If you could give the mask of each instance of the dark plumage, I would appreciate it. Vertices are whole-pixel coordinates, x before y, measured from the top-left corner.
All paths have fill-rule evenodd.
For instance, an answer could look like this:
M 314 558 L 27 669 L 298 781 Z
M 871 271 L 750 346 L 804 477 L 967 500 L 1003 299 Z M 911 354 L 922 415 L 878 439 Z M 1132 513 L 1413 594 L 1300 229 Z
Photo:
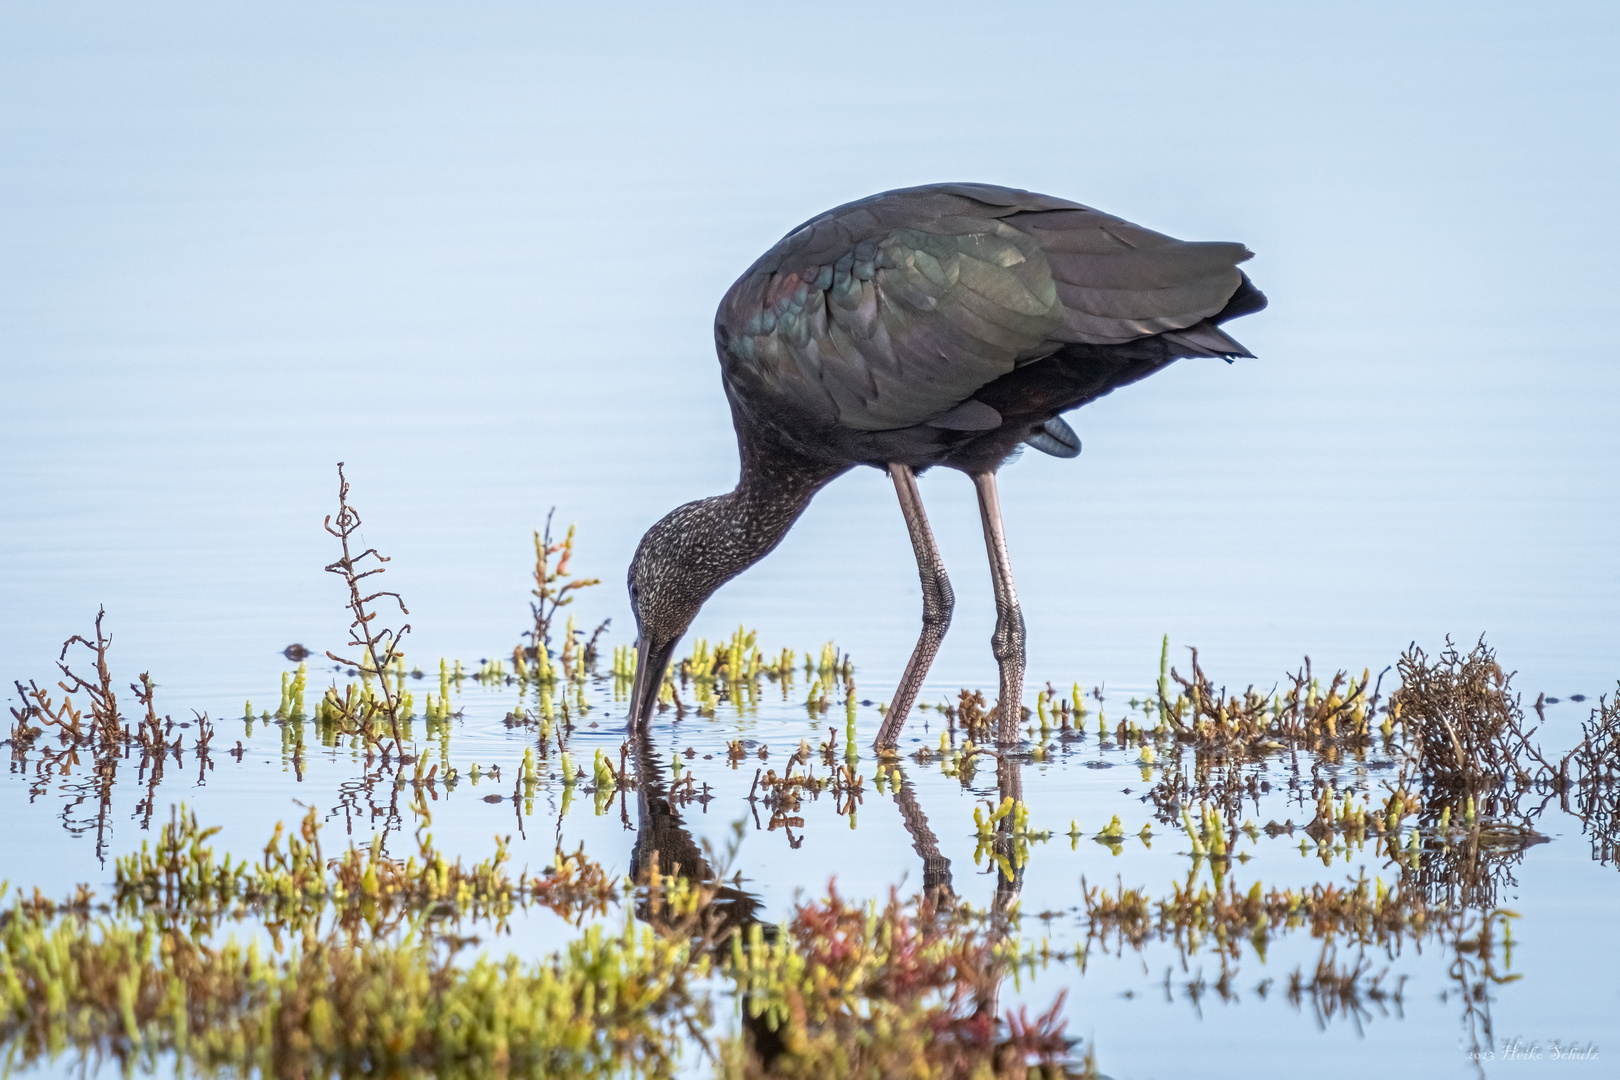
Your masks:
M 997 597 L 998 621 L 992 645 L 1001 669 L 1001 736 L 1010 741 L 1022 711 L 1023 629 L 1001 527 L 994 473 L 1023 443 L 1063 458 L 1079 454 L 1080 442 L 1060 415 L 1182 358 L 1250 356 L 1217 324 L 1264 308 L 1265 298 L 1236 267 L 1251 255 L 1240 243 L 1185 243 L 1067 200 L 989 185 L 945 184 L 887 192 L 828 211 L 789 233 L 740 277 L 721 301 L 715 324 L 716 343 L 743 462 L 735 491 L 681 506 L 647 532 L 630 569 L 629 584 L 640 633 L 640 659 L 631 725 L 645 725 L 672 651 L 708 595 L 775 547 L 818 488 L 856 464 L 885 468 L 893 477 L 916 551 L 924 593 L 924 630 L 888 714 L 878 743 L 892 744 L 948 623 L 953 597 L 917 495 L 915 473 L 940 464 L 968 473 L 977 486 Z

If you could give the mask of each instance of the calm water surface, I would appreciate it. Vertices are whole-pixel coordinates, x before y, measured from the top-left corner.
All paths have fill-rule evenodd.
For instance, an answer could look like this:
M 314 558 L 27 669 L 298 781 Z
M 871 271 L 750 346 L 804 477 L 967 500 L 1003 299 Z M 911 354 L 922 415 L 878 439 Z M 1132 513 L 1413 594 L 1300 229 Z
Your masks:
M 244 698 L 272 708 L 287 643 L 341 647 L 346 619 L 321 518 L 334 510 L 337 460 L 411 610 L 413 661 L 507 654 L 527 621 L 530 534 L 550 507 L 580 527 L 576 569 L 606 579 L 573 609 L 619 644 L 632 636 L 621 576 L 642 530 L 674 504 L 731 486 L 736 458 L 708 329 L 717 297 L 762 249 L 811 213 L 876 190 L 939 179 L 979 179 L 1064 194 L 1188 239 L 1242 239 L 1272 308 L 1233 327 L 1258 361 L 1188 361 L 1071 416 L 1086 452 L 1069 463 L 1032 454 L 1003 474 L 1007 524 L 1030 633 L 1032 683 L 1101 685 L 1112 706 L 1151 685 L 1161 636 L 1196 647 L 1219 681 L 1269 687 L 1308 654 L 1321 666 L 1382 669 L 1408 644 L 1487 636 L 1528 696 L 1553 695 L 1546 745 L 1566 749 L 1587 709 L 1566 698 L 1610 692 L 1620 674 L 1620 358 L 1615 341 L 1617 15 L 1606 5 L 1377 5 L 1336 13 L 1288 5 L 1107 7 L 830 6 L 816 19 L 726 6 L 457 9 L 392 4 L 250 12 L 176 3 L 144 12 L 16 3 L 0 17 L 0 675 L 46 681 L 61 642 L 106 606 L 120 680 L 151 671 L 166 712 L 239 717 Z M 1255 1062 L 1396 1062 L 1409 1075 L 1467 1074 L 1443 956 L 1404 957 L 1405 1001 L 1362 1022 L 1326 1022 L 1252 988 L 1317 959 L 1308 939 L 1242 965 L 1239 1000 L 1187 999 L 1198 965 L 1150 952 L 1044 974 L 1023 992 L 1040 1004 L 1067 985 L 1075 1032 L 1096 1037 L 1103 1070 L 1119 1077 L 1249 1073 Z M 909 545 L 886 478 L 862 469 L 824 491 L 777 553 L 717 595 L 693 631 L 713 640 L 746 623 L 767 647 L 847 649 L 865 698 L 886 697 L 914 641 L 919 603 Z M 1496 991 L 1496 1035 L 1619 1045 L 1615 1009 L 1614 869 L 1593 863 L 1576 821 L 1559 819 L 1515 872 L 1519 981 Z M 1165 890 L 1189 868 L 1172 838 L 1116 856 L 1085 839 L 1070 852 L 1066 822 L 1144 824 L 1139 775 L 1092 741 L 1024 777 L 1034 821 L 1060 834 L 1037 851 L 1023 883 L 1024 911 L 1073 912 L 1080 876 Z M 854 838 L 825 802 L 810 806 L 800 846 L 750 831 L 741 863 L 774 916 L 835 873 L 856 894 L 920 880 L 920 863 L 891 800 L 869 797 Z M 264 726 L 197 788 L 165 784 L 249 851 L 297 799 L 330 809 L 354 767 L 341 753 L 295 779 Z M 970 484 L 932 473 L 922 488 L 959 600 L 928 694 L 992 686 L 990 590 Z M 53 891 L 106 877 L 90 835 L 64 833 L 72 794 L 1 782 L 0 878 Z M 716 798 L 687 816 L 698 834 L 725 837 L 753 774 L 724 768 L 723 743 L 739 735 L 789 749 L 814 733 L 796 702 L 657 731 L 665 750 L 693 748 Z M 918 793 L 965 899 L 989 904 L 996 878 L 972 862 L 972 789 L 917 768 Z M 525 740 L 498 722 L 512 702 L 471 690 L 455 754 L 488 763 L 519 760 Z M 1382 872 L 1369 854 L 1327 868 L 1274 841 L 1237 875 L 1270 883 Z M 514 818 L 463 787 L 440 812 L 436 830 L 476 854 Z M 633 834 L 585 803 L 560 826 L 623 871 Z M 119 792 L 112 852 L 139 845 L 132 790 Z M 591 741 L 616 748 L 621 710 L 602 686 Z M 518 855 L 538 865 L 553 849 L 548 822 Z M 518 928 L 518 948 L 540 948 L 556 928 Z

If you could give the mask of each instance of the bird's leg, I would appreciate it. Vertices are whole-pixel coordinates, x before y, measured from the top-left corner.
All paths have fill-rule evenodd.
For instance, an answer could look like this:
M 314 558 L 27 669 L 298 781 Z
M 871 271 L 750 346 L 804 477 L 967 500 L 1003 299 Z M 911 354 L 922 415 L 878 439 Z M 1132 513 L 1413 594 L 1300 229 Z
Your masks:
M 889 468 L 907 525 L 918 566 L 923 600 L 922 632 L 886 714 L 874 746 L 878 748 L 893 747 L 907 715 L 949 626 L 954 603 L 954 595 L 922 504 L 915 474 L 909 466 L 893 462 Z
M 991 650 L 999 665 L 999 709 L 998 742 L 1003 745 L 1017 742 L 1017 730 L 1023 719 L 1022 695 L 1025 672 L 1025 629 L 1008 556 L 994 471 L 973 474 L 989 556 L 997 615 Z

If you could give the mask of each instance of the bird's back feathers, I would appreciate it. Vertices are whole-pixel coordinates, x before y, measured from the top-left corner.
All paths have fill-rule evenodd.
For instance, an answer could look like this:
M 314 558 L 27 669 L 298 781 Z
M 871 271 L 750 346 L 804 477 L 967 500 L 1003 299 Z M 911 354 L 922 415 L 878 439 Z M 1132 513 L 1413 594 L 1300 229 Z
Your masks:
M 955 429 L 971 419 L 956 415 L 975 392 L 1019 367 L 1075 344 L 1114 345 L 1162 334 L 1176 356 L 1250 355 L 1214 325 L 1242 300 L 1263 299 L 1236 267 L 1251 255 L 1240 243 L 1186 243 L 1068 200 L 989 185 L 948 184 L 887 192 L 826 212 L 794 230 L 757 261 L 728 291 L 717 314 L 716 332 L 728 385 L 757 411 L 778 403 L 789 413 L 855 431 L 875 432 L 928 424 Z

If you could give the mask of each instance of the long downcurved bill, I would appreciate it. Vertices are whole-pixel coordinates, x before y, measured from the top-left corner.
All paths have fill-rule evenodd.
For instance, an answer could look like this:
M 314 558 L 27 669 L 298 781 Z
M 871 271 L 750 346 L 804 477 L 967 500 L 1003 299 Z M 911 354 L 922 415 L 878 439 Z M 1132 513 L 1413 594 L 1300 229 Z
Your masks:
M 655 649 L 650 646 L 646 638 L 642 637 L 638 642 L 636 673 L 630 700 L 629 729 L 633 732 L 646 731 L 656 707 L 665 672 L 678 642 L 673 641 Z

